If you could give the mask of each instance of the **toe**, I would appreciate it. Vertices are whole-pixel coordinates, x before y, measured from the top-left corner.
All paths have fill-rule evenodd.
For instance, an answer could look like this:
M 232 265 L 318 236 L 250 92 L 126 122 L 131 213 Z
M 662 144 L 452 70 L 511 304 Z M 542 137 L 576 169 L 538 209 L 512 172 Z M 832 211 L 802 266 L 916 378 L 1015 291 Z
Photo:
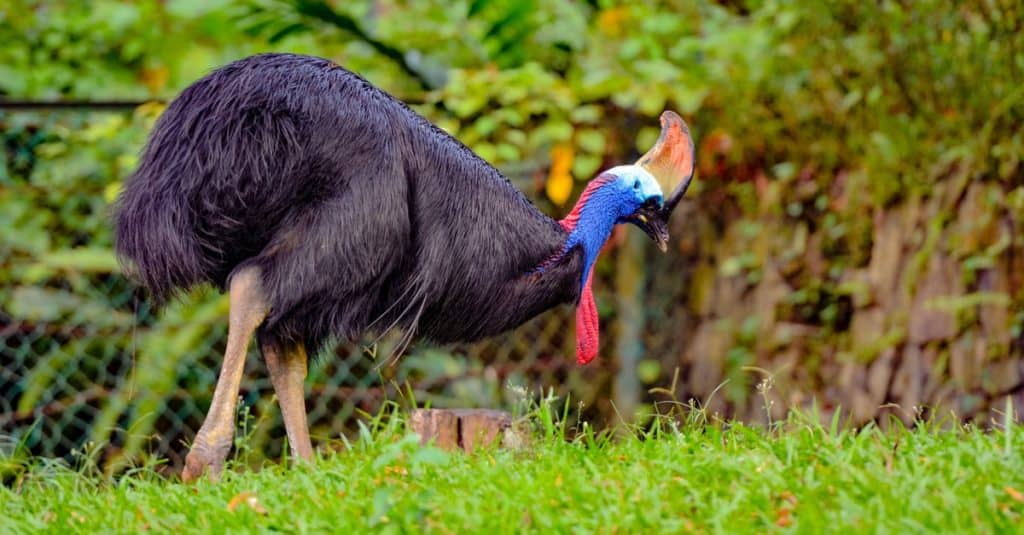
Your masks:
M 183 483 L 188 483 L 196 481 L 205 473 L 211 481 L 215 482 L 219 481 L 223 463 L 206 458 L 200 453 L 193 451 L 186 458 L 185 465 L 181 475 L 181 479 Z

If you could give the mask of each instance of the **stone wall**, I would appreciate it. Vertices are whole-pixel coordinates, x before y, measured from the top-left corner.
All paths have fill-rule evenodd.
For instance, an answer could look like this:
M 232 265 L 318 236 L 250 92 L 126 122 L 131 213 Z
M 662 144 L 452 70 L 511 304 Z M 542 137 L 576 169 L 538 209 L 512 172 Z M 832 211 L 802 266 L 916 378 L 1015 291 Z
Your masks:
M 965 174 L 937 182 L 928 195 L 900 199 L 887 206 L 872 206 L 860 186 L 866 177 L 839 173 L 827 191 L 818 191 L 822 180 L 807 173 L 792 181 L 772 181 L 761 175 L 737 187 L 757 200 L 755 210 L 723 192 L 731 185 L 709 182 L 690 198 L 673 225 L 683 260 L 673 264 L 687 292 L 676 319 L 670 314 L 654 333 L 667 328 L 679 333 L 672 343 L 654 344 L 653 353 L 661 353 L 662 383 L 679 367 L 681 380 L 676 399 L 692 398 L 723 414 L 761 422 L 767 418 L 764 396 L 768 396 L 772 418 L 782 418 L 788 408 L 817 405 L 826 419 L 840 405 L 852 424 L 860 424 L 892 414 L 909 423 L 916 417 L 950 417 L 982 423 L 1002 419 L 1008 395 L 1016 408 L 1024 406 L 1024 227 L 1024 188 L 1007 183 L 970 180 Z

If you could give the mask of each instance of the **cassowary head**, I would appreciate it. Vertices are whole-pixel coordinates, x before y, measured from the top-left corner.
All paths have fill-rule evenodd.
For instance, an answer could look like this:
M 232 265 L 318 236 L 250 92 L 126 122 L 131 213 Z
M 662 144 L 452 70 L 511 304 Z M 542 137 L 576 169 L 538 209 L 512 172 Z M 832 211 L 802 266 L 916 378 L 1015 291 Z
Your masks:
M 633 165 L 618 166 L 605 171 L 588 184 L 571 213 L 559 222 L 569 234 L 562 249 L 561 257 L 578 246 L 583 250 L 584 264 L 580 282 L 580 300 L 577 310 L 577 361 L 586 364 L 596 356 L 598 341 L 598 319 L 591 286 L 593 266 L 601 249 L 610 235 L 615 224 L 630 223 L 639 227 L 655 241 L 663 252 L 667 251 L 668 224 L 671 213 L 688 188 L 694 172 L 694 146 L 688 127 L 675 112 L 667 111 L 661 115 L 662 131 L 657 143 Z M 666 200 L 664 194 L 665 190 L 673 192 Z
M 661 115 L 662 131 L 655 145 L 633 165 L 623 165 L 606 170 L 589 183 L 573 210 L 561 224 L 572 233 L 603 234 L 611 230 L 606 226 L 612 215 L 614 223 L 633 223 L 656 241 L 663 252 L 667 250 L 668 222 L 672 212 L 687 190 L 692 179 L 695 165 L 694 143 L 687 125 L 675 112 L 667 111 Z M 579 229 L 577 223 L 589 211 L 587 224 Z M 664 191 L 672 192 L 666 201 Z
M 667 249 L 667 242 L 668 238 L 667 221 L 659 215 L 664 206 L 664 195 L 660 186 L 655 178 L 644 168 L 634 165 L 614 167 L 606 172 L 617 177 L 613 183 L 620 189 L 621 208 L 617 223 L 632 223 L 646 232 L 658 245 L 664 253 Z
M 583 278 L 580 285 L 585 285 L 598 254 L 611 233 L 615 224 L 630 222 L 639 226 L 655 239 L 664 250 L 667 233 L 667 227 L 658 215 L 663 206 L 663 195 L 660 186 L 650 173 L 636 165 L 616 167 L 603 172 L 588 184 L 571 213 L 559 223 L 570 233 L 563 249 L 563 254 L 578 246 L 583 249 L 585 262 Z

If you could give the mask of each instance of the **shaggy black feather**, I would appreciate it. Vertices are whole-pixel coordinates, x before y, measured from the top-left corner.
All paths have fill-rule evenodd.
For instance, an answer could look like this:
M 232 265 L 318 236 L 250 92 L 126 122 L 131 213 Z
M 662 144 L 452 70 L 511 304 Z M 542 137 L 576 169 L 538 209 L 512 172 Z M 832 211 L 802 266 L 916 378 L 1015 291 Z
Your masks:
M 225 288 L 231 275 L 243 266 L 258 265 L 271 313 L 261 328 L 261 336 L 282 342 L 302 342 L 314 353 L 335 336 L 351 340 L 395 327 L 438 342 L 471 341 L 509 330 L 555 305 L 577 301 L 583 258 L 578 250 L 541 274 L 525 275 L 560 249 L 568 236 L 559 224 L 536 209 L 504 176 L 452 137 L 365 80 L 325 59 L 289 54 L 267 54 L 246 58 L 222 67 L 192 85 L 170 104 L 157 122 L 135 173 L 128 179 L 115 209 L 116 250 L 130 272 L 161 302 L 182 291 L 206 282 Z

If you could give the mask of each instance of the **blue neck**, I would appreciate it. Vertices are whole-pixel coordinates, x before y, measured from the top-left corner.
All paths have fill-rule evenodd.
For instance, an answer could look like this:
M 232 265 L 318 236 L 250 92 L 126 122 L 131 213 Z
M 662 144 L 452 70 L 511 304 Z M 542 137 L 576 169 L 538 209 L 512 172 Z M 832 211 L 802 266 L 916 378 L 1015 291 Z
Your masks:
M 596 188 L 586 199 L 581 199 L 580 204 L 573 212 L 578 212 L 578 218 L 575 225 L 571 230 L 563 249 L 563 254 L 567 253 L 577 246 L 582 247 L 584 254 L 584 266 L 580 284 L 582 289 L 601 250 L 611 233 L 619 218 L 617 204 L 614 200 L 615 192 L 608 188 Z

